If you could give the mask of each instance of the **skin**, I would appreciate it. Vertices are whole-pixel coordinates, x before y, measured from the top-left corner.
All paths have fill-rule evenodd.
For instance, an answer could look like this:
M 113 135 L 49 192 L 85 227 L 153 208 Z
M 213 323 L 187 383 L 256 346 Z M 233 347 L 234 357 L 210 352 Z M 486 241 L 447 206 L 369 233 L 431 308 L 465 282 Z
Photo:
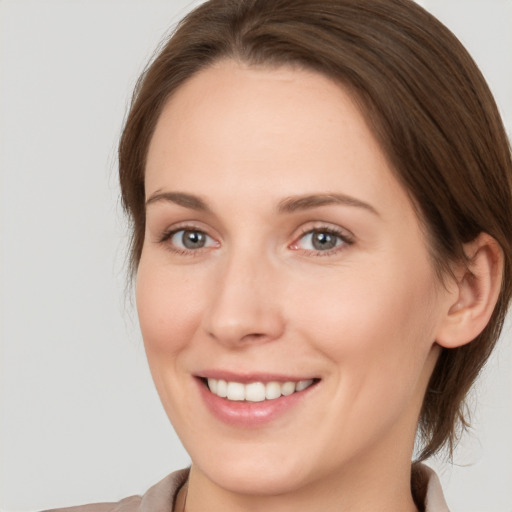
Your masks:
M 137 276 L 137 306 L 149 365 L 163 405 L 192 460 L 187 501 L 187 511 L 340 511 L 416 511 L 410 491 L 410 464 L 416 427 L 425 390 L 440 350 L 435 338 L 447 337 L 447 319 L 460 299 L 458 286 L 448 280 L 443 287 L 436 278 L 421 226 L 411 203 L 349 94 L 328 78 L 308 70 L 256 68 L 225 60 L 193 76 L 173 95 L 164 108 L 150 144 L 146 169 L 147 231 Z M 255 429 L 232 426 L 218 420 L 207 410 L 198 390 L 196 375 L 213 368 L 245 373 L 264 372 L 320 378 L 319 382 L 299 403 L 274 420 Z M 278 211 L 284 200 L 315 194 L 338 194 L 357 200 Z M 204 248 L 183 250 L 180 233 L 164 240 L 166 234 L 183 228 L 207 235 Z M 306 233 L 341 232 L 334 250 L 315 249 Z M 161 194 L 178 192 L 198 196 L 208 207 L 207 211 L 166 199 Z

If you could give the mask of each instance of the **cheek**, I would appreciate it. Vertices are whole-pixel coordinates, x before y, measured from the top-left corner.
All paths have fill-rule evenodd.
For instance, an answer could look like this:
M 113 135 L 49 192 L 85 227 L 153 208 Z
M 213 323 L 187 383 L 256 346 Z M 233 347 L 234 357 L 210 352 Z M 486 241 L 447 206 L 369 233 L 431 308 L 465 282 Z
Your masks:
M 321 301 L 310 300 L 302 312 L 303 321 L 300 327 L 319 351 L 329 360 L 330 368 L 326 383 L 331 391 L 330 414 L 336 415 L 336 420 L 331 424 L 320 427 L 329 431 L 328 435 L 334 435 L 343 426 L 344 436 L 352 439 L 354 443 L 367 443 L 370 439 L 377 441 L 391 426 L 399 423 L 403 417 L 414 423 L 423 397 L 425 381 L 431 370 L 426 363 L 433 343 L 435 330 L 434 291 L 427 272 L 422 276 L 419 272 L 414 281 L 397 277 L 390 279 L 391 272 L 365 281 L 363 277 L 355 274 L 350 278 L 321 290 L 324 297 Z
M 309 287 L 313 296 L 306 302 L 297 300 L 295 317 L 301 321 L 300 328 L 308 337 L 335 365 L 339 366 L 341 378 L 346 379 L 355 388 L 374 378 L 379 381 L 389 377 L 397 384 L 411 385 L 421 372 L 426 358 L 435 339 L 436 322 L 435 299 L 436 294 L 434 281 L 429 266 L 415 268 L 416 272 L 411 274 L 397 267 L 384 269 L 374 275 L 354 272 L 340 280 L 332 281 L 327 286 Z M 411 280 L 410 275 L 416 276 Z
M 201 320 L 202 306 L 205 299 L 204 290 L 200 285 L 201 281 L 188 279 L 186 272 L 170 272 L 149 261 L 141 259 L 137 277 L 136 297 L 138 314 L 142 335 L 150 363 L 153 355 L 164 359 L 175 355 L 183 349 L 196 331 Z
M 188 411 L 186 396 L 181 390 L 185 389 L 183 379 L 184 373 L 182 355 L 189 349 L 191 341 L 200 324 L 204 291 L 197 282 L 192 283 L 183 272 L 171 272 L 167 266 L 159 264 L 149 258 L 142 257 L 137 276 L 136 297 L 140 327 L 143 338 L 146 355 L 155 386 L 165 410 L 172 424 L 177 425 L 182 419 L 178 411 Z

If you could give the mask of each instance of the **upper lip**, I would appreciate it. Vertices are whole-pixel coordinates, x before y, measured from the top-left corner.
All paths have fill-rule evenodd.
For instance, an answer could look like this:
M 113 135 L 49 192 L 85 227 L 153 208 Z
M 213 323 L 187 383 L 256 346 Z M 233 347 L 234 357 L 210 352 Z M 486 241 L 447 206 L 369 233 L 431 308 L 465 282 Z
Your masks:
M 232 382 L 236 382 L 245 384 L 253 382 L 261 382 L 265 383 L 270 382 L 284 382 L 293 381 L 295 382 L 317 378 L 313 376 L 303 375 L 282 374 L 265 372 L 233 372 L 228 370 L 212 369 L 210 370 L 206 370 L 195 374 L 196 377 L 206 379 L 210 378 Z

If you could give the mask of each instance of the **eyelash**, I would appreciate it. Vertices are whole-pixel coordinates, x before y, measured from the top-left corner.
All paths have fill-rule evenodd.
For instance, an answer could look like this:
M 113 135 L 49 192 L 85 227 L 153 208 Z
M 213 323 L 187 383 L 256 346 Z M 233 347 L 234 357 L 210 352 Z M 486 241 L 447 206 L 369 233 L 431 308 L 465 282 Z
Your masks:
M 297 238 L 288 247 L 293 250 L 300 251 L 305 254 L 321 257 L 333 255 L 351 245 L 355 242 L 353 235 L 344 230 L 339 229 L 329 226 L 322 225 L 319 226 L 304 228 Z M 179 255 L 191 256 L 198 256 L 205 250 L 209 249 L 209 247 L 203 247 L 195 249 L 184 249 L 168 243 L 174 235 L 182 231 L 185 232 L 200 233 L 212 240 L 215 240 L 202 229 L 192 225 L 186 225 L 173 228 L 164 232 L 158 240 L 158 244 L 164 244 L 172 252 Z M 312 235 L 321 233 L 337 237 L 341 242 L 334 247 L 326 250 L 304 249 L 298 248 L 298 243 L 307 235 Z
M 331 256 L 343 250 L 348 246 L 352 245 L 355 241 L 353 235 L 344 230 L 338 229 L 331 226 L 319 225 L 321 226 L 309 227 L 305 228 L 290 246 L 294 250 L 300 251 L 308 255 L 312 255 L 316 257 L 320 257 Z M 300 240 L 301 240 L 307 235 L 312 235 L 315 234 L 325 234 L 337 237 L 342 242 L 330 249 L 325 250 L 303 249 L 297 246 Z
M 182 226 L 176 227 L 164 232 L 158 240 L 158 243 L 166 246 L 168 250 L 174 253 L 179 255 L 190 256 L 199 256 L 203 251 L 209 247 L 204 247 L 196 249 L 186 249 L 181 248 L 169 243 L 173 236 L 182 231 L 184 232 L 199 233 L 203 234 L 210 239 L 215 240 L 210 236 L 202 229 L 198 227 L 191 225 L 186 225 Z

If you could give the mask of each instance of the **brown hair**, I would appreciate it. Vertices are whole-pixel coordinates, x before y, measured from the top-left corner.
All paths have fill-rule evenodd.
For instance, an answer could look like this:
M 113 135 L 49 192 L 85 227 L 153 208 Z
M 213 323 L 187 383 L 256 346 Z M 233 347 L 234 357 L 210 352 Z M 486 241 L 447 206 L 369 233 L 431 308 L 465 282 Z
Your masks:
M 120 179 L 123 204 L 132 221 L 131 270 L 135 273 L 143 247 L 145 224 L 144 168 L 149 142 L 163 106 L 171 94 L 191 76 L 220 59 L 230 58 L 252 65 L 293 65 L 315 70 L 332 78 L 353 92 L 370 126 L 394 168 L 397 177 L 408 192 L 425 227 L 435 267 L 443 277 L 451 261 L 464 261 L 463 244 L 472 240 L 481 232 L 489 233 L 500 245 L 504 253 L 504 277 L 498 302 L 489 324 L 473 342 L 455 349 L 443 349 L 428 386 L 418 426 L 423 446 L 419 459 L 423 460 L 447 444 L 451 452 L 460 430 L 467 426 L 464 414 L 464 399 L 492 350 L 501 330 L 512 291 L 512 168 L 510 147 L 494 100 L 479 70 L 465 49 L 451 32 L 427 12 L 410 0 L 210 0 L 188 14 L 139 80 L 119 146 Z

